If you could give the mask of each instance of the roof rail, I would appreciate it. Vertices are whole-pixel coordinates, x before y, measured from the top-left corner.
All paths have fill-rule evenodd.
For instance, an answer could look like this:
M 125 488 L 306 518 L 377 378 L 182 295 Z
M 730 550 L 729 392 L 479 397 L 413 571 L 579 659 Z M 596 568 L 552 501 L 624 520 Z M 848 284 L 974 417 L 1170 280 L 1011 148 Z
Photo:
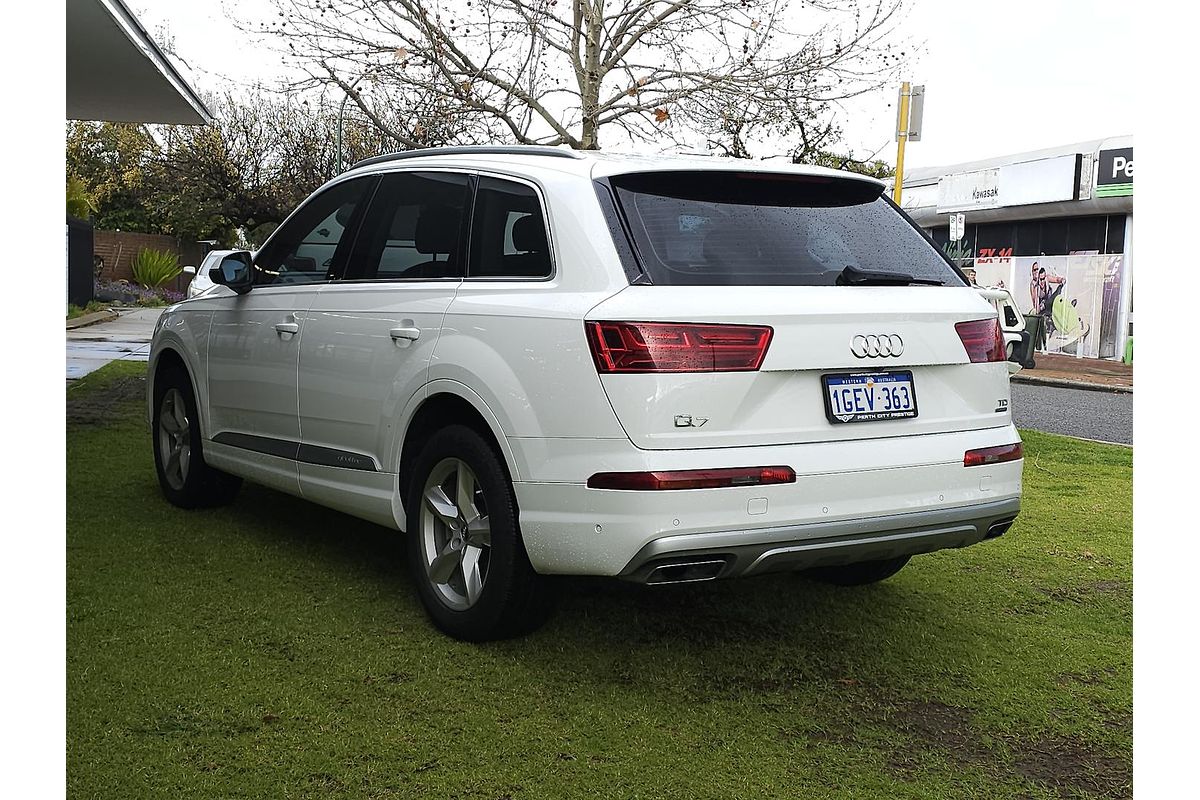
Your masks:
M 390 153 L 364 159 L 352 165 L 351 169 L 376 164 L 405 159 L 437 155 L 531 155 L 562 158 L 579 159 L 584 157 L 575 151 L 540 145 L 475 145 L 471 146 L 455 146 L 424 148 Z

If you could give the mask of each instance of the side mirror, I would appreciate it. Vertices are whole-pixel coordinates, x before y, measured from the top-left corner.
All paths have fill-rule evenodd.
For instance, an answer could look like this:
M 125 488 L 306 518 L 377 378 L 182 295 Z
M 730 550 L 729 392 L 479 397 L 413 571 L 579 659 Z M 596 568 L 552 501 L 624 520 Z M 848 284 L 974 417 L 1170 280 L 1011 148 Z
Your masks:
M 240 251 L 225 256 L 216 269 L 210 269 L 209 276 L 213 283 L 227 286 L 238 294 L 245 294 L 251 290 L 253 284 L 252 263 L 251 254 L 247 251 Z
M 182 269 L 182 273 L 191 276 L 195 276 L 196 272 L 196 267 L 192 266 L 184 266 Z

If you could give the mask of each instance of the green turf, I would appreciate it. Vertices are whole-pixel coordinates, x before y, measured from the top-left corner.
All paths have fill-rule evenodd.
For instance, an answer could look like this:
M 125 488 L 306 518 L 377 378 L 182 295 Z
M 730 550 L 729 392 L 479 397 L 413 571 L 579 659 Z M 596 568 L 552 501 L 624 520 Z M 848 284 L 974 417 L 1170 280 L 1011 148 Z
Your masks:
M 430 628 L 413 593 L 398 534 L 249 484 L 230 508 L 185 513 L 162 500 L 154 476 L 143 403 L 144 365 L 117 363 L 68 389 L 67 484 L 68 789 L 70 796 L 92 798 L 182 797 L 679 798 L 812 797 L 816 798 L 1121 797 L 1131 793 L 1131 450 L 1028 432 L 1023 514 L 1006 536 L 968 549 L 921 556 L 888 582 L 864 589 L 836 589 L 785 576 L 653 590 L 602 580 L 560 580 L 561 604 L 547 626 L 525 639 L 480 646 L 451 641 Z

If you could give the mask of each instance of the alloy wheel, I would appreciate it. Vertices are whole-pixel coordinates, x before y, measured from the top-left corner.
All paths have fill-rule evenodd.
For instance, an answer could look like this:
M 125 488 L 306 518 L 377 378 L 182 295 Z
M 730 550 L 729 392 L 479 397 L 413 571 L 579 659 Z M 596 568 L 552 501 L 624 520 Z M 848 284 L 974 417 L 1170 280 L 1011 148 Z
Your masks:
M 164 476 L 169 486 L 176 491 L 183 490 L 189 474 L 191 450 L 190 421 L 187 415 L 187 409 L 183 395 L 177 388 L 170 388 L 164 395 L 160 406 L 158 438 L 159 452 Z
M 491 552 L 491 534 L 486 502 L 474 471 L 459 458 L 447 458 L 440 461 L 431 471 L 422 492 L 420 519 L 420 545 L 428 579 L 444 604 L 457 611 L 467 610 L 478 602 L 487 578 Z

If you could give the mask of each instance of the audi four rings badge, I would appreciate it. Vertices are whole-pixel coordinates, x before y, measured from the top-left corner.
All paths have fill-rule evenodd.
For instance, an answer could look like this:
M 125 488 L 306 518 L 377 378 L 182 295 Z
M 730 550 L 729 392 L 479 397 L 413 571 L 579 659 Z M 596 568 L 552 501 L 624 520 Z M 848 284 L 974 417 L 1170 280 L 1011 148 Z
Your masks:
M 856 335 L 852 340 L 850 346 L 851 353 L 858 358 L 898 357 L 903 353 L 904 345 L 902 338 L 896 334 L 886 335 L 873 335 Z

